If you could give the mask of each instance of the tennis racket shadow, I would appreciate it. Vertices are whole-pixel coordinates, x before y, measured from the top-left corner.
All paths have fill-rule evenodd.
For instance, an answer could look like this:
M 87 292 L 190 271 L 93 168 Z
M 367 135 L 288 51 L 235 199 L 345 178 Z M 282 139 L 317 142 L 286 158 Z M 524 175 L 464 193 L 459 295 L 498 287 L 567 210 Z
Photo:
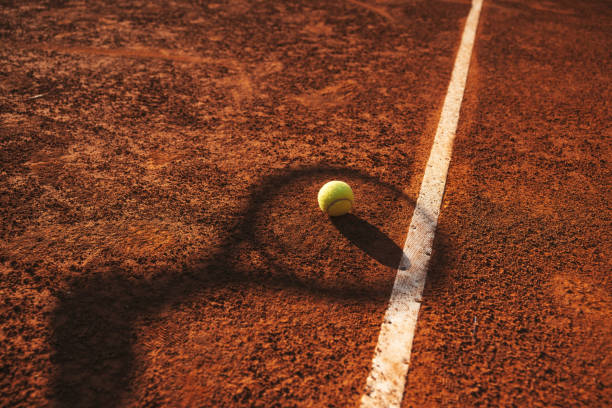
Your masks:
M 51 318 L 51 335 L 49 340 L 54 350 L 50 358 L 56 372 L 51 384 L 51 398 L 58 407 L 89 406 L 117 407 L 121 405 L 132 390 L 132 380 L 139 365 L 135 358 L 134 346 L 137 340 L 137 326 L 157 314 L 167 305 L 175 305 L 228 286 L 251 288 L 262 286 L 284 288 L 334 300 L 345 299 L 385 303 L 392 284 L 391 280 L 372 281 L 369 285 L 356 278 L 351 281 L 340 278 L 328 285 L 314 277 L 294 276 L 291 264 L 283 262 L 284 247 L 280 245 L 269 251 L 276 236 L 271 235 L 264 241 L 256 221 L 267 211 L 266 204 L 281 186 L 290 185 L 298 180 L 335 177 L 351 178 L 376 185 L 405 200 L 409 200 L 398 188 L 357 170 L 331 167 L 313 167 L 287 170 L 276 175 L 266 177 L 254 184 L 249 199 L 236 224 L 227 224 L 228 235 L 211 256 L 192 266 L 176 267 L 158 273 L 154 279 L 137 279 L 122 269 L 117 260 L 109 259 L 103 273 L 97 270 L 83 270 L 81 275 L 71 281 L 67 290 L 58 294 L 58 303 Z M 378 227 L 358 216 L 349 214 L 331 219 L 332 224 L 350 243 L 381 264 L 396 269 L 402 261 L 403 251 Z M 262 270 L 254 270 L 250 264 L 245 265 L 236 259 L 236 251 L 242 244 L 246 250 L 257 251 L 264 260 Z M 436 238 L 444 240 L 442 233 Z

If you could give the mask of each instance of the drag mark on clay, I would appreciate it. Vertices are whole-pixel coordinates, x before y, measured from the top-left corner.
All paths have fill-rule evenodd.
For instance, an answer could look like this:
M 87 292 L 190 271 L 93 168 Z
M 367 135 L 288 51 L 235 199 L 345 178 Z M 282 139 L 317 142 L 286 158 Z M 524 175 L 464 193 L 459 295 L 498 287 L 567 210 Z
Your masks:
M 322 110 L 332 108 L 346 104 L 351 100 L 355 98 L 357 94 L 360 90 L 357 82 L 351 79 L 343 81 L 339 81 L 322 89 L 310 91 L 310 92 L 299 95 L 293 97 L 297 102 L 311 109 L 315 109 Z
M 348 0 L 348 2 L 353 4 L 364 8 L 374 13 L 379 15 L 392 22 L 394 22 L 394 18 L 389 14 L 385 8 L 381 7 L 374 6 L 370 4 L 363 2 L 355 0 Z
M 397 272 L 388 307 L 383 320 L 372 364 L 372 368 L 366 382 L 366 389 L 361 401 L 361 408 L 388 407 L 400 407 L 403 395 L 417 320 L 441 204 L 456 130 L 481 8 L 483 0 L 473 0 L 471 9 L 467 18 L 434 141 L 423 179 L 404 247 L 404 253 Z
M 112 48 L 90 47 L 70 47 L 46 44 L 46 45 L 33 46 L 32 48 L 43 50 L 53 51 L 70 54 L 76 54 L 93 55 L 111 57 L 118 57 L 140 59 L 159 59 L 177 62 L 201 64 L 211 64 L 222 65 L 230 67 L 237 67 L 237 61 L 225 58 L 214 58 L 198 56 L 174 52 L 170 50 L 153 48 Z
M 41 44 L 31 47 L 39 50 L 52 51 L 69 54 L 91 55 L 105 57 L 140 59 L 156 59 L 182 63 L 221 66 L 226 68 L 230 71 L 226 77 L 216 82 L 230 90 L 230 95 L 237 107 L 246 103 L 250 103 L 258 93 L 255 83 L 265 76 L 279 72 L 284 68 L 282 63 L 275 60 L 262 62 L 255 67 L 252 73 L 247 72 L 247 68 L 238 59 L 226 58 L 216 58 L 185 54 L 171 50 L 155 48 L 112 48 L 90 47 L 71 47 L 49 44 Z M 29 99 L 35 99 L 45 95 L 41 94 Z

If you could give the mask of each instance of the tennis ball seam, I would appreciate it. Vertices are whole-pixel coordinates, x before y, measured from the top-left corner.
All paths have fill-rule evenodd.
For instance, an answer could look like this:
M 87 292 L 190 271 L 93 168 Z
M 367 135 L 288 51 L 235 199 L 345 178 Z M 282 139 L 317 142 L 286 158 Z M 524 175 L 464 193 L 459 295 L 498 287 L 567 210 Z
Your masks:
M 326 214 L 332 206 L 337 203 L 343 201 L 348 201 L 351 203 L 351 207 L 353 205 L 353 201 L 351 199 L 347 198 L 340 198 L 342 199 L 337 199 L 333 201 L 326 206 L 325 210 Z

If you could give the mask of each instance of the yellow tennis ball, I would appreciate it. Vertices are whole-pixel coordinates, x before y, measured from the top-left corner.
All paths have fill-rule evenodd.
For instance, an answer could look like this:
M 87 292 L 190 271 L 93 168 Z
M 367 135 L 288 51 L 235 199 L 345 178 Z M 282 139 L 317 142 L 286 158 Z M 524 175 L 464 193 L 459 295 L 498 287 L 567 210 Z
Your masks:
M 318 202 L 322 211 L 331 216 L 338 216 L 346 214 L 351 210 L 354 203 L 354 196 L 351 187 L 345 182 L 335 180 L 327 183 L 319 190 L 318 197 Z

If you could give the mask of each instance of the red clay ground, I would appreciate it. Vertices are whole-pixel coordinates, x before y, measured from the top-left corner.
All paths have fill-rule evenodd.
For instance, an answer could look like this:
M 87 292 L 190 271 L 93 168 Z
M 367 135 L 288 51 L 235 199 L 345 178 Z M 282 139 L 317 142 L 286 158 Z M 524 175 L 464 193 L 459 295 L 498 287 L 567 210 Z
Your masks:
M 2 8 L 1 85 L 2 199 L 2 321 L 0 405 L 35 406 L 355 406 L 363 390 L 378 333 L 450 74 L 468 3 L 387 1 L 374 7 L 358 2 L 299 2 L 135 2 L 17 2 Z M 332 222 L 317 209 L 316 192 L 327 179 L 342 178 L 353 186 L 358 202 L 354 215 Z
M 237 2 L 13 2 L 0 7 L 0 195 L 3 224 L 0 239 L 0 362 L 0 406 L 355 406 L 361 396 L 397 264 L 470 2 L 466 1 Z M 610 9 L 603 1 L 582 4 L 485 2 L 423 309 L 418 327 L 404 405 L 603 406 L 610 398 L 610 252 L 609 41 Z M 331 222 L 316 208 L 316 192 L 323 182 L 337 177 L 352 183 L 358 200 L 354 215 Z

